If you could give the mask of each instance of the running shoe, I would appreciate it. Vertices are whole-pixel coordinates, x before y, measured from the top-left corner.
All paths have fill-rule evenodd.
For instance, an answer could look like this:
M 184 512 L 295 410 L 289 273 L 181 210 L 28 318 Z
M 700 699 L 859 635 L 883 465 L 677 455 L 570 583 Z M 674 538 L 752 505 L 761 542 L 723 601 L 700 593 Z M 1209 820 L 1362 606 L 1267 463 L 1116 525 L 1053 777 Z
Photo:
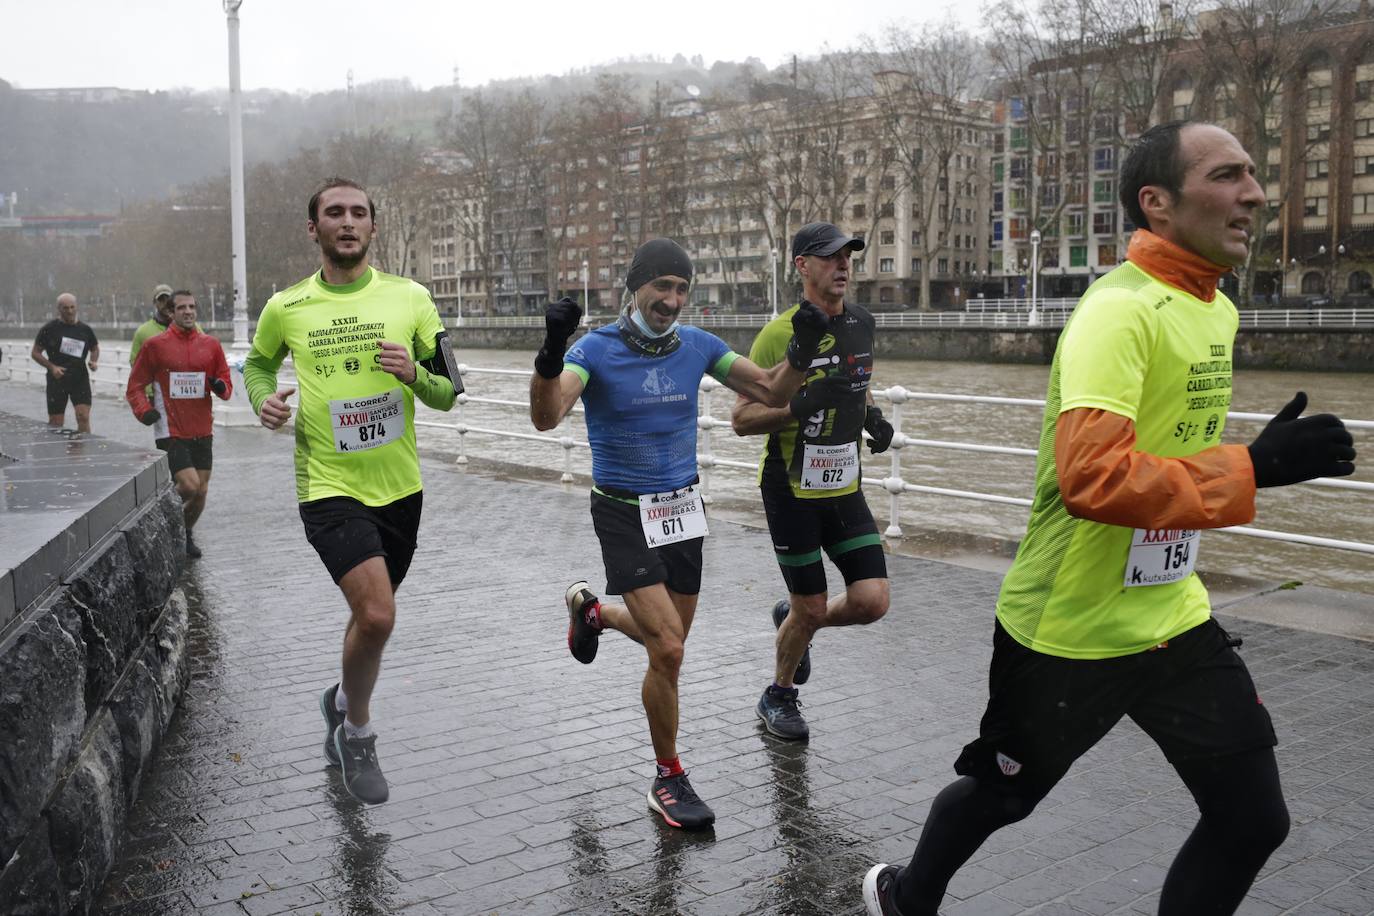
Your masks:
M 655 778 L 647 797 L 650 808 L 659 814 L 669 826 L 687 829 L 698 829 L 708 827 L 714 823 L 715 815 L 708 805 L 698 796 L 689 783 L 686 772 L 672 776 Z
M 584 664 L 591 664 L 597 653 L 601 630 L 588 621 L 586 615 L 587 607 L 599 601 L 584 580 L 572 584 L 566 592 L 565 599 L 569 614 L 568 647 L 574 658 Z
M 778 737 L 789 740 L 805 740 L 809 738 L 809 728 L 799 710 L 798 692 L 796 688 L 784 688 L 771 684 L 764 692 L 756 708 L 757 717 L 762 720 L 767 731 Z
M 340 766 L 340 760 L 334 741 L 334 733 L 343 723 L 345 714 L 337 710 L 337 694 L 339 685 L 335 684 L 323 691 L 320 698 L 320 707 L 327 724 L 327 730 L 324 745 L 324 756 L 329 766 Z
M 381 804 L 389 799 L 389 789 L 386 780 L 380 769 L 375 749 L 376 735 L 365 738 L 347 738 L 344 726 L 340 725 L 334 733 L 335 748 L 340 758 L 344 786 L 351 796 L 365 804 Z
M 899 871 L 897 866 L 880 863 L 875 865 L 867 872 L 862 885 L 862 895 L 868 916 L 903 916 L 891 898 L 892 887 Z
M 811 671 L 810 643 L 800 660 L 793 675 L 793 683 L 797 685 L 804 685 L 809 679 Z M 776 629 L 780 627 L 783 621 L 790 612 L 790 599 L 784 599 L 776 603 L 772 611 L 772 618 Z
M 200 559 L 203 555 L 201 550 L 193 541 L 192 536 L 188 533 L 186 537 L 186 552 L 188 556 L 193 559 Z

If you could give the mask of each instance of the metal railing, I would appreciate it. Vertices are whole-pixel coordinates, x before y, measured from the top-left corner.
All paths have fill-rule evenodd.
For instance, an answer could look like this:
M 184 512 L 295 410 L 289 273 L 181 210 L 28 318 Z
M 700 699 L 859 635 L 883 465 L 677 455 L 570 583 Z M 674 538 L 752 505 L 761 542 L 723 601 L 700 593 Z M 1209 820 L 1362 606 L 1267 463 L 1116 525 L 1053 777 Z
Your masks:
M 100 346 L 100 359 L 97 370 L 91 377 L 93 390 L 123 398 L 124 392 L 131 369 L 129 362 L 130 344 L 102 344 Z M 31 384 L 44 384 L 47 374 L 46 369 L 31 358 L 32 344 L 13 341 L 0 342 L 0 379 L 10 379 Z
M 862 477 L 862 485 L 884 491 L 888 496 L 886 537 L 901 538 L 902 495 L 923 494 L 1027 508 L 1032 504 L 1029 498 L 977 491 L 930 486 L 905 480 L 900 460 L 904 449 L 928 449 L 1034 457 L 1038 449 L 912 437 L 902 431 L 903 407 L 916 401 L 951 402 L 1043 411 L 1045 400 L 913 391 L 897 386 L 872 391 L 874 398 L 891 406 L 889 419 L 894 428 L 887 477 Z M 563 453 L 561 480 L 574 481 L 574 450 L 590 449 L 590 444 L 563 431 L 567 420 L 551 433 L 527 432 L 529 402 L 467 393 L 461 394 L 451 418 L 429 420 L 417 415 L 414 425 L 457 433 L 456 464 L 468 464 L 468 436 L 527 441 L 557 446 Z M 700 434 L 698 461 L 704 497 L 711 502 L 711 476 L 717 469 L 755 473 L 758 464 L 719 457 L 712 450 L 713 431 L 730 428 L 730 420 L 713 414 L 713 394 L 726 388 L 711 377 L 704 377 L 700 386 L 697 423 Z M 1232 534 L 1374 555 L 1374 544 L 1242 526 L 1215 529 Z M 93 377 L 93 385 L 122 398 L 128 375 L 128 346 L 103 348 L 99 371 Z M 6 343 L 0 377 L 42 384 L 46 371 L 29 359 L 27 344 Z M 466 419 L 464 410 L 469 404 L 517 410 L 520 429 L 472 424 Z M 1374 483 L 1321 477 L 1302 485 L 1348 491 L 1355 498 L 1374 497 Z M 531 370 L 483 368 L 463 365 L 459 368 L 465 379 L 484 376 L 530 378 Z M 1272 417 L 1266 413 L 1228 412 L 1228 421 L 1267 423 Z M 1345 419 L 1348 429 L 1374 432 L 1374 420 Z M 284 385 L 295 379 L 289 360 L 281 372 Z M 1362 517 L 1374 516 L 1374 503 L 1362 510 L 1352 507 L 1352 513 Z M 577 403 L 571 414 L 583 415 L 583 407 Z
M 1072 313 L 1072 306 L 1078 300 L 1050 300 L 1051 304 L 1069 302 L 1068 308 L 1055 305 L 1038 305 L 1034 323 L 1028 309 L 998 309 L 925 312 L 874 312 L 877 326 L 888 328 L 982 328 L 994 329 L 1031 327 L 1054 328 L 1062 327 Z M 1328 308 L 1324 309 L 1272 309 L 1239 311 L 1240 329 L 1337 329 L 1374 329 L 1374 309 Z M 683 316 L 684 323 L 707 328 L 759 328 L 772 319 L 771 314 L 718 314 L 704 315 L 698 312 Z M 544 328 L 544 318 L 539 315 L 525 316 L 473 317 L 446 318 L 446 323 L 456 328 Z M 591 327 L 598 327 L 615 321 L 615 315 L 593 314 L 584 323 Z
M 1064 325 L 1078 300 L 1066 299 L 1045 300 L 1037 304 L 1037 312 L 1032 322 L 1027 300 L 970 300 L 964 310 L 932 311 L 873 312 L 877 326 L 889 328 L 979 328 L 998 329 L 1027 327 L 1058 328 Z M 1322 308 L 1318 309 L 1268 309 L 1239 311 L 1239 325 L 1242 330 L 1374 329 L 1374 308 Z M 445 324 L 453 328 L 488 329 L 508 328 L 543 329 L 543 315 L 507 316 L 450 316 L 443 316 Z M 759 328 L 772 319 L 771 313 L 747 313 L 705 314 L 695 310 L 682 314 L 682 323 L 707 328 Z M 612 323 L 616 318 L 615 314 L 597 313 L 585 317 L 584 326 L 597 327 Z M 123 323 L 116 326 L 96 323 L 92 326 L 103 332 L 133 332 L 137 324 Z M 232 321 L 201 322 L 204 330 L 232 330 Z M 980 302 L 991 304 L 983 307 L 975 307 Z M 256 323 L 250 321 L 250 333 Z
M 862 477 L 863 485 L 882 490 L 888 494 L 888 525 L 883 534 L 888 537 L 902 537 L 900 498 L 905 494 L 925 494 L 1029 508 L 1031 499 L 984 492 L 928 486 L 903 479 L 900 454 L 906 448 L 937 449 L 1034 457 L 1036 448 L 1004 446 L 917 438 L 901 432 L 903 405 L 918 401 L 941 401 L 1043 410 L 1045 400 L 910 391 L 896 386 L 872 392 L 874 398 L 891 404 L 890 421 L 894 428 L 888 477 Z M 528 402 L 476 396 L 466 393 L 459 397 L 454 420 L 417 420 L 415 425 L 455 431 L 459 438 L 457 463 L 468 463 L 467 435 L 512 438 L 555 445 L 563 450 L 563 482 L 574 480 L 573 450 L 590 448 L 589 443 L 557 430 L 552 433 L 533 433 L 467 424 L 461 409 L 470 403 L 519 409 L 524 420 L 528 415 Z M 719 457 L 712 450 L 712 431 L 730 428 L 730 420 L 713 415 L 712 395 L 725 387 L 708 376 L 701 381 L 698 409 L 699 446 L 698 463 L 705 499 L 711 501 L 711 475 L 717 468 L 756 472 L 758 464 Z M 1240 535 L 1374 555 L 1374 544 L 1242 526 L 1216 530 Z M 1374 496 L 1374 483 L 1321 477 L 1304 486 L 1339 489 Z M 462 365 L 463 377 L 488 375 L 530 377 L 530 370 L 489 369 Z M 1271 415 L 1230 411 L 1228 420 L 1267 423 Z M 1374 432 L 1374 420 L 1345 420 L 1348 428 Z M 573 413 L 582 414 L 581 404 L 575 406 Z

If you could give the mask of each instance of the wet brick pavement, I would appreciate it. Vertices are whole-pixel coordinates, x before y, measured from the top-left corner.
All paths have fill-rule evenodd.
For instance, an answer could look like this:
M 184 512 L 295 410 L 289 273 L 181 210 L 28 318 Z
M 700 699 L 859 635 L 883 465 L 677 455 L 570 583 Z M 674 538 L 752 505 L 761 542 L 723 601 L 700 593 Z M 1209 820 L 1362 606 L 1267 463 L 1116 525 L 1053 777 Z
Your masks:
M 582 667 L 566 654 L 562 593 L 572 578 L 602 579 L 584 493 L 549 484 L 501 481 L 428 459 L 422 543 L 399 599 L 400 612 L 373 707 L 393 800 L 373 809 L 352 802 L 322 759 L 317 695 L 335 676 L 345 616 L 341 600 L 301 532 L 292 491 L 289 435 L 235 428 L 217 432 L 217 466 L 197 539 L 206 552 L 184 583 L 194 602 L 194 680 L 131 820 L 129 837 L 103 894 L 105 914 L 555 914 L 860 914 L 859 883 L 870 862 L 908 858 L 933 795 L 949 780 L 955 752 L 975 731 L 983 700 L 996 575 L 929 561 L 892 556 L 893 609 L 879 625 L 823 632 L 814 651 L 815 675 L 802 694 L 814 737 L 806 747 L 763 738 L 752 711 L 771 669 L 773 634 L 767 611 L 782 589 L 763 531 L 714 520 L 705 555 L 706 580 L 683 671 L 681 747 L 695 786 L 719 814 L 714 834 L 688 835 L 662 827 L 643 801 L 653 766 L 638 699 L 644 652 L 623 637 L 609 634 L 594 665 Z M 1223 618 L 1255 673 L 1281 736 L 1279 757 L 1295 826 L 1240 912 L 1324 915 L 1374 912 L 1374 644 Z M 945 914 L 1153 914 L 1166 867 L 1194 821 L 1193 803 L 1155 747 L 1127 721 L 1082 761 L 1029 819 L 998 833 L 955 880 Z M 96 404 L 95 429 L 138 443 L 148 435 L 111 400 Z M 0 408 L 36 416 L 42 409 L 38 391 L 2 384 Z

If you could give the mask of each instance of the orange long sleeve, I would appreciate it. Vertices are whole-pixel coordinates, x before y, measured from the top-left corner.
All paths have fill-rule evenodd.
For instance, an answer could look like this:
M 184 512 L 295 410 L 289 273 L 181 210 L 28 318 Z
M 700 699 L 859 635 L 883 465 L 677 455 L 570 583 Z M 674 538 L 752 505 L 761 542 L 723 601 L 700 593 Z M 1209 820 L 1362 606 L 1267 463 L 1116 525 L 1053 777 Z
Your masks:
M 1183 528 L 1206 529 L 1247 523 L 1254 518 L 1256 486 L 1247 448 L 1239 445 L 1217 445 L 1188 457 L 1166 458 L 1135 450 L 1135 424 L 1126 417 L 1100 409 L 1080 408 L 1063 412 L 1057 419 L 1055 453 L 1061 496 L 1070 515 L 1106 524 L 1143 529 Z

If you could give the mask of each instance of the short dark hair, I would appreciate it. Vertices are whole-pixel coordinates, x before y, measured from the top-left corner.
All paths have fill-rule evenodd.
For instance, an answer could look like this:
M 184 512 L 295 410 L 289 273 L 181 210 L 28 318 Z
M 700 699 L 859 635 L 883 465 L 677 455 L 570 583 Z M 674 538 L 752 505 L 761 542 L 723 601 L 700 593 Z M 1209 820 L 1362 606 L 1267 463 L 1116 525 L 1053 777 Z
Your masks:
M 1186 120 L 1175 120 L 1151 127 L 1139 136 L 1128 151 L 1121 168 L 1119 194 L 1120 200 L 1133 224 L 1138 227 L 1149 228 L 1149 224 L 1139 204 L 1139 191 L 1144 187 L 1152 185 L 1162 187 L 1176 197 L 1180 195 L 1186 171 L 1181 151 L 1181 132 L 1184 127 L 1201 122 Z
M 310 198 L 308 204 L 308 215 L 311 222 L 317 222 L 319 201 L 323 193 L 331 188 L 346 187 L 362 191 L 367 198 L 370 211 L 370 217 L 375 223 L 376 207 L 366 189 L 361 184 L 349 179 L 336 176 L 326 179 L 319 187 Z
M 177 296 L 186 296 L 195 299 L 195 294 L 191 291 L 187 289 L 176 289 L 171 295 L 171 299 L 174 301 Z

